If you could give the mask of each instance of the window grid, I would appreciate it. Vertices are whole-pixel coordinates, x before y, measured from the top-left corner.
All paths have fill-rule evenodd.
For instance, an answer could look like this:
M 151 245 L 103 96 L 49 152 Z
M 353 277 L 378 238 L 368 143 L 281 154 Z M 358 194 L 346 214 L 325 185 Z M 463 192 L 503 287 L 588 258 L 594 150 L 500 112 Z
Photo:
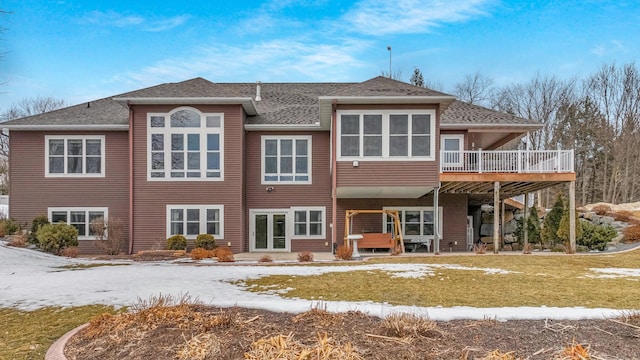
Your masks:
M 105 152 L 104 145 L 105 136 L 93 136 L 70 135 L 66 136 L 45 136 L 45 177 L 104 177 Z
M 325 238 L 325 208 L 319 208 L 292 208 L 293 212 L 293 219 L 294 235 L 299 238 Z
M 435 160 L 435 147 L 431 136 L 435 131 L 435 110 L 409 110 L 398 112 L 394 111 L 362 112 L 353 110 L 339 111 L 338 160 L 360 159 L 365 160 Z
M 178 108 L 167 114 L 148 114 L 148 121 L 148 180 L 164 180 L 171 181 L 200 180 L 223 181 L 223 155 L 221 150 L 223 146 L 223 114 L 204 114 L 192 108 Z
M 49 208 L 48 211 L 50 222 L 54 223 L 63 222 L 78 228 L 78 240 L 95 240 L 94 233 L 91 228 L 91 222 L 96 219 L 101 218 L 108 219 L 108 208 Z
M 167 237 L 175 235 L 182 235 L 189 239 L 194 239 L 200 234 L 211 234 L 217 239 L 224 239 L 223 228 L 223 205 L 167 205 Z
M 307 184 L 311 183 L 311 136 L 285 137 L 266 137 L 262 136 L 262 184 L 286 183 L 297 184 Z

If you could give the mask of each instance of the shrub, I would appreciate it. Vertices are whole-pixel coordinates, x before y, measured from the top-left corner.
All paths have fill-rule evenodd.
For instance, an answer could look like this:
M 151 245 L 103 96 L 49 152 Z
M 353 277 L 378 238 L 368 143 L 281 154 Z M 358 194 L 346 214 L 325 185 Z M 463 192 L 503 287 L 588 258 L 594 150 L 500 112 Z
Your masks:
M 557 233 L 560 226 L 560 223 L 563 216 L 565 207 L 563 198 L 562 194 L 558 194 L 558 196 L 552 208 L 548 214 L 546 214 L 541 232 L 541 239 L 546 243 L 553 247 L 556 243 L 560 242 Z
M 595 213 L 600 216 L 604 216 L 605 215 L 609 212 L 611 211 L 611 207 L 607 205 L 602 204 L 600 205 L 594 206 L 591 211 Z
M 573 251 L 570 246 L 570 212 L 568 207 L 565 208 L 556 234 L 559 240 L 562 240 L 569 252 Z M 576 244 L 582 237 L 582 228 L 581 223 L 578 218 L 578 214 L 576 211 L 575 216 L 575 232 Z
M 29 243 L 38 244 L 38 239 L 37 241 L 36 235 L 37 231 L 44 225 L 50 224 L 50 222 L 47 216 L 43 215 L 37 215 L 32 221 L 31 231 L 30 232 L 28 237 L 28 241 Z
M 63 256 L 71 258 L 75 258 L 78 256 L 79 252 L 79 248 L 77 246 L 73 246 L 71 247 L 65 248 L 61 250 L 60 255 Z
M 124 237 L 124 227 L 123 222 L 121 219 L 114 217 L 109 217 L 107 223 L 103 217 L 92 220 L 90 225 L 92 233 L 96 236 L 96 246 L 104 251 L 109 255 L 116 255 L 120 253 Z
M 533 250 L 533 246 L 529 243 L 528 243 L 523 246 L 523 254 L 531 254 Z
M 475 254 L 485 254 L 487 250 L 487 245 L 483 242 L 479 242 L 481 243 L 478 243 L 473 246 L 473 250 Z
M 633 225 L 628 227 L 623 230 L 623 233 L 625 237 L 625 242 L 636 242 L 640 241 L 640 225 Z
M 187 244 L 187 239 L 182 235 L 173 235 L 167 239 L 167 249 L 170 250 L 186 250 Z
M 212 254 L 209 250 L 199 247 L 197 247 L 190 252 L 190 256 L 192 260 L 199 260 L 207 258 L 211 258 Z
M 536 207 L 531 207 L 528 214 L 527 219 L 527 224 L 528 226 L 527 231 L 528 243 L 535 244 L 540 242 L 540 231 L 541 233 L 540 221 Z M 524 244 L 524 217 L 522 217 L 517 220 L 516 228 L 514 234 L 520 244 Z
M 594 224 L 588 221 L 581 221 L 582 233 L 582 237 L 577 242 L 578 245 L 586 246 L 590 250 L 598 250 L 603 251 L 608 243 L 618 234 L 615 229 L 609 225 L 602 226 Z
M 313 260 L 313 253 L 310 251 L 302 251 L 298 253 L 297 258 L 299 262 L 312 262 Z
M 7 219 L 5 218 L 0 220 L 0 237 L 4 237 L 7 235 L 12 235 L 17 233 L 21 231 L 21 227 L 19 223 L 15 220 L 12 218 Z
M 74 246 L 78 246 L 78 230 L 73 226 L 62 223 L 58 223 L 56 224 L 48 224 L 44 225 L 37 231 L 36 236 L 40 248 L 45 251 L 56 254 L 60 254 L 63 249 Z
M 12 235 L 10 240 L 7 244 L 7 246 L 18 247 L 26 247 L 27 241 L 27 235 L 23 233 L 20 234 Z
M 633 214 L 631 211 L 623 210 L 613 213 L 614 220 L 624 222 L 629 222 L 634 215 Z
M 218 260 L 218 262 L 233 262 L 235 261 L 233 252 L 230 248 L 226 247 L 222 247 L 224 248 L 220 248 L 216 249 L 215 254 Z
M 211 250 L 215 248 L 216 246 L 216 242 L 214 236 L 210 234 L 199 234 L 196 238 L 194 244 L 196 248 L 202 248 L 207 250 Z
M 352 260 L 353 256 L 353 248 L 348 246 L 347 246 L 342 245 L 337 247 L 336 253 L 335 255 L 336 259 L 341 260 Z
M 263 255 L 258 261 L 260 263 L 269 263 L 273 262 L 273 258 L 271 256 L 267 255 Z

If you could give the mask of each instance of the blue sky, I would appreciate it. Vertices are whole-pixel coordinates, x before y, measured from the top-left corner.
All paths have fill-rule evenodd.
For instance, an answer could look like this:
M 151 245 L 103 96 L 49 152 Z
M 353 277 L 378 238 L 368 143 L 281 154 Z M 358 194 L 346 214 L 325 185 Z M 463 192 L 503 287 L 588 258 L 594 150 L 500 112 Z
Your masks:
M 0 44 L 4 56 L 0 65 L 0 112 L 22 98 L 55 97 L 74 104 L 165 82 L 180 81 L 199 76 L 215 82 L 295 82 L 362 81 L 389 70 L 388 44 L 392 47 L 392 69 L 408 81 L 415 67 L 420 68 L 428 82 L 438 84 L 447 92 L 467 74 L 480 72 L 493 78 L 497 85 L 528 81 L 536 74 L 584 77 L 594 72 L 604 63 L 624 64 L 640 59 L 640 2 L 620 0 L 519 1 L 479 0 L 367 0 L 345 1 L 322 0 L 226 1 L 197 0 L 169 1 L 85 1 L 3 0 L 0 9 L 11 12 L 0 16 L 0 26 L 5 28 Z

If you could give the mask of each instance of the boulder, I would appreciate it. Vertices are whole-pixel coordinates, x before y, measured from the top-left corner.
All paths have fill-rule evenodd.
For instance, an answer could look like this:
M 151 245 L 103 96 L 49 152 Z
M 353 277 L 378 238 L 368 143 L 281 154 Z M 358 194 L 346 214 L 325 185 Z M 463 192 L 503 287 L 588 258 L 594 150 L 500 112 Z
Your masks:
M 493 222 L 493 214 L 491 213 L 482 213 L 482 218 L 481 220 L 483 224 L 492 224 Z
M 517 225 L 517 221 L 514 219 L 509 220 L 511 221 L 506 222 L 504 229 L 504 233 L 507 234 L 511 234 L 515 232 Z
M 484 223 L 481 225 L 480 232 L 480 236 L 485 236 L 492 237 L 493 235 L 493 226 L 492 222 L 491 224 Z
M 517 238 L 512 234 L 506 234 L 504 237 L 504 242 L 508 244 L 515 243 L 517 242 Z

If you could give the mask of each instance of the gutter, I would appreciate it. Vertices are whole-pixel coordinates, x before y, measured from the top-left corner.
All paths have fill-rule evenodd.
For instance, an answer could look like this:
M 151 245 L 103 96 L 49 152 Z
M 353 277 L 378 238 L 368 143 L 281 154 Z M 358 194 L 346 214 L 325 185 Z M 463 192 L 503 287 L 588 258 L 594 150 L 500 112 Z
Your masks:
M 337 145 L 336 137 L 337 121 L 337 111 L 335 99 L 332 105 L 331 143 L 331 167 L 332 209 L 332 224 L 331 228 L 332 248 L 332 252 L 334 252 L 334 247 L 337 242 L 336 236 L 337 236 L 336 226 L 337 216 L 337 155 L 336 151 Z
M 247 131 L 323 131 L 328 130 L 322 127 L 318 121 L 314 124 L 245 124 L 243 128 Z
M 129 107 L 129 146 L 129 249 L 128 253 L 132 255 L 133 245 L 133 110 Z
M 9 130 L 20 131 L 108 131 L 129 131 L 129 125 L 3 125 L 2 127 Z

